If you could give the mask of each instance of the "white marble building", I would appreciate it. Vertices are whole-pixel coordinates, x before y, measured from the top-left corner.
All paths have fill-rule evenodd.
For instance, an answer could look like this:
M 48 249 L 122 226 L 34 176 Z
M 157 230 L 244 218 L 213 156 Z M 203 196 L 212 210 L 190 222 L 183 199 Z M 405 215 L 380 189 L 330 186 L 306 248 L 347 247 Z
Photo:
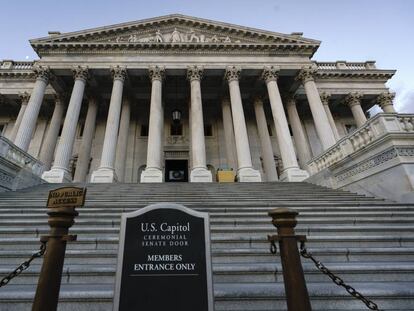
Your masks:
M 1 141 L 4 148 L 30 154 L 23 163 L 36 163 L 36 174 L 43 163 L 43 179 L 49 182 L 156 182 L 171 181 L 212 182 L 218 169 L 233 169 L 239 181 L 302 181 L 313 175 L 309 181 L 341 188 L 349 184 L 338 184 L 339 171 L 332 171 L 332 165 L 352 158 L 352 165 L 358 165 L 353 154 L 363 147 L 371 157 L 369 145 L 375 143 L 367 116 L 370 108 L 377 104 L 386 112 L 376 119 L 391 118 L 405 135 L 403 146 L 411 146 L 413 118 L 396 114 L 392 104 L 393 96 L 384 85 L 396 71 L 376 68 L 374 61 L 358 62 L 320 62 L 312 59 L 321 42 L 303 37 L 301 33 L 284 34 L 175 14 L 160 17 L 68 33 L 52 32 L 46 37 L 29 41 L 40 58 L 34 62 L 3 60 L 0 64 L 0 131 L 6 138 Z M 356 142 L 355 133 L 362 137 L 358 147 L 351 150 L 343 147 L 346 141 Z M 360 178 L 365 183 L 371 173 Z M 360 180 L 352 174 L 352 184 Z M 316 177 L 323 173 L 322 181 Z M 3 176 L 10 174 L 3 170 Z

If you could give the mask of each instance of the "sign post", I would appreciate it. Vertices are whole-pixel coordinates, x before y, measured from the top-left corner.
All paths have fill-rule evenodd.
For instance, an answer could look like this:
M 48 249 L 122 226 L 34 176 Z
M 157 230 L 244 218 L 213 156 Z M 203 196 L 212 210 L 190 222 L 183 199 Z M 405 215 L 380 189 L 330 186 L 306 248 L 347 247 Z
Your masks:
M 122 216 L 114 301 L 114 311 L 146 310 L 157 311 L 173 310 L 188 311 L 213 311 L 213 298 L 209 224 L 209 218 L 208 213 L 203 213 L 192 210 L 180 205 L 169 203 L 151 205 L 134 212 L 123 214 Z
M 83 206 L 85 200 L 86 188 L 68 187 L 65 187 L 50 191 L 47 204 L 49 217 L 48 222 L 51 228 L 50 235 L 41 237 L 41 241 L 47 241 L 46 250 L 43 263 L 32 308 L 32 311 L 56 311 L 57 307 L 66 247 L 66 242 L 76 240 L 76 235 L 68 235 L 69 228 L 74 224 L 74 218 L 79 214 L 74 208 Z

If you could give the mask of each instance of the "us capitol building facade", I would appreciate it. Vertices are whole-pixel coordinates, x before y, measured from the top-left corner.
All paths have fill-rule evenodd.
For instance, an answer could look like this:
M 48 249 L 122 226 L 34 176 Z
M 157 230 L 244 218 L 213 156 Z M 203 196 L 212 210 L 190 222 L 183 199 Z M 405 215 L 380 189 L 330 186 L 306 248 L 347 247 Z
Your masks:
M 405 201 L 413 189 L 413 142 L 414 116 L 397 114 L 393 107 L 394 94 L 389 92 L 385 84 L 396 71 L 376 68 L 374 61 L 358 62 L 322 62 L 311 60 L 321 41 L 306 38 L 300 33 L 283 34 L 175 14 L 144 20 L 68 33 L 49 32 L 49 36 L 29 41 L 40 58 L 35 62 L 4 60 L 0 63 L 0 100 L 1 160 L 0 171 L 2 188 L 7 190 L 43 180 L 54 183 L 69 182 L 115 182 L 142 183 L 176 181 L 215 182 L 217 171 L 234 171 L 237 182 L 304 181 Z M 367 120 L 368 110 L 378 104 L 384 112 Z

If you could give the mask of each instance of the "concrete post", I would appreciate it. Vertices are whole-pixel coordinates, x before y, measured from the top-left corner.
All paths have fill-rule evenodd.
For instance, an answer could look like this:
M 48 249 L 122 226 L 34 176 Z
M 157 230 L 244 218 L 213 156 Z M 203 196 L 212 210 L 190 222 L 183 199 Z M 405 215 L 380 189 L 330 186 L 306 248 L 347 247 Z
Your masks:
M 351 110 L 357 126 L 358 128 L 365 124 L 367 120 L 367 119 L 362 109 L 360 102 L 362 95 L 361 93 L 354 92 L 349 94 L 348 94 L 345 99 L 345 103 L 349 106 Z
M 24 93 L 20 93 L 19 96 L 21 100 L 21 106 L 19 112 L 12 130 L 8 138 L 9 138 L 10 141 L 14 142 L 15 139 L 18 131 L 21 124 L 22 119 L 24 115 L 25 111 L 27 107 L 28 102 L 30 98 L 30 94 L 26 92 L 22 92 Z
M 125 182 L 124 178 L 125 174 L 125 166 L 127 151 L 128 143 L 128 139 L 130 119 L 130 102 L 128 98 L 124 98 L 122 105 L 122 110 L 121 115 L 119 132 L 117 145 L 116 156 L 115 168 L 119 183 L 120 182 Z

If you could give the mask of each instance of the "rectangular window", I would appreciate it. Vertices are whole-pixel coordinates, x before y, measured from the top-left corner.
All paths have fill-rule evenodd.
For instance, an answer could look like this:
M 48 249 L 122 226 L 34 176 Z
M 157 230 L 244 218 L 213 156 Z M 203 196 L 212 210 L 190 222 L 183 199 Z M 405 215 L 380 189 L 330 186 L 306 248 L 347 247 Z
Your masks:
M 182 136 L 183 129 L 182 124 L 180 124 L 172 123 L 170 129 L 170 135 L 173 136 Z
M 142 124 L 141 127 L 140 136 L 143 137 L 147 137 L 148 135 L 148 125 L 146 124 Z
M 205 136 L 209 136 L 209 137 L 213 136 L 213 128 L 211 124 L 205 124 L 204 127 L 204 134 Z

